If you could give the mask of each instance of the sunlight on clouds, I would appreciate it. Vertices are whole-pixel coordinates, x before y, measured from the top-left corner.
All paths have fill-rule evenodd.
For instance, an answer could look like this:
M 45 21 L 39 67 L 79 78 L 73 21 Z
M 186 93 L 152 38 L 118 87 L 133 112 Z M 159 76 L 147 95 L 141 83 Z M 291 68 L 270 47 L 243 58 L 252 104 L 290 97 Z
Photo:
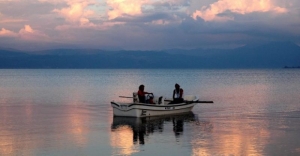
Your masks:
M 25 33 L 26 32 L 33 33 L 34 32 L 32 28 L 28 25 L 25 25 L 24 28 Z
M 63 0 L 38 0 L 39 2 L 46 3 L 46 2 L 49 3 L 57 4 L 63 2 Z
M 19 32 L 19 37 L 24 40 L 43 41 L 48 41 L 49 39 L 49 37 L 45 34 L 37 30 L 33 30 L 30 25 L 25 25 L 24 28 L 22 28 Z
M 80 26 L 67 24 L 63 25 L 56 26 L 55 29 L 56 30 L 61 31 L 65 31 L 70 29 L 87 28 L 93 28 L 95 30 L 100 30 L 104 31 L 107 30 L 116 25 L 122 25 L 126 23 L 124 22 L 104 22 L 100 24 L 96 25 L 92 23 L 87 23 L 89 22 L 85 20 L 87 19 L 81 19 L 81 24 Z M 76 38 L 76 36 L 71 37 L 66 38 L 64 39 L 71 40 L 75 40 Z
M 66 19 L 66 21 L 73 23 L 77 23 L 81 25 L 92 26 L 94 25 L 89 21 L 88 17 L 92 16 L 95 13 L 91 10 L 87 9 L 88 5 L 92 3 L 90 2 L 83 1 L 81 2 L 77 2 L 69 1 L 68 3 L 68 7 L 61 9 L 55 9 L 52 11 L 57 13 Z
M 273 10 L 278 13 L 283 13 L 287 12 L 287 9 L 285 8 L 277 7 L 276 6 Z
M 112 9 L 107 12 L 109 20 L 114 19 L 121 16 L 125 14 L 130 15 L 138 15 L 142 14 L 142 10 L 141 9 L 143 4 L 144 4 L 148 1 L 144 0 L 107 0 L 107 5 L 112 8 Z
M 81 18 L 80 21 L 80 26 L 83 26 L 92 27 L 96 25 L 92 23 L 88 20 L 90 19 L 85 18 Z
M 17 35 L 17 34 L 9 30 L 7 30 L 3 28 L 0 30 L 0 38 L 1 36 L 8 37 L 16 37 Z
M 0 37 L 13 37 L 18 38 L 22 40 L 39 41 L 49 41 L 50 39 L 47 35 L 37 30 L 31 29 L 33 28 L 29 25 L 25 25 L 24 28 L 20 29 L 21 30 L 17 33 L 14 32 L 3 28 L 0 30 Z
M 74 4 L 70 4 L 70 6 L 66 8 L 60 9 L 62 10 L 55 9 L 54 12 L 56 12 L 63 16 L 67 20 L 71 22 L 76 22 L 80 20 L 81 18 L 90 14 L 92 14 L 92 12 L 90 11 L 85 11 L 84 8 L 88 5 L 85 3 L 76 3 Z
M 218 15 L 227 11 L 229 11 L 240 14 L 245 14 L 255 12 L 266 12 L 271 11 L 277 13 L 283 13 L 287 11 L 285 8 L 277 7 L 279 6 L 274 6 L 271 1 L 272 0 L 241 0 L 237 1 L 227 0 L 220 0 L 208 6 L 205 6 L 201 8 L 201 9 L 194 12 L 192 16 L 195 20 L 199 17 L 200 17 L 206 21 L 222 21 L 233 20 L 233 17 L 219 16 Z
M 0 23 L 16 23 L 28 21 L 29 20 L 21 19 L 3 19 L 1 20 L 0 18 Z

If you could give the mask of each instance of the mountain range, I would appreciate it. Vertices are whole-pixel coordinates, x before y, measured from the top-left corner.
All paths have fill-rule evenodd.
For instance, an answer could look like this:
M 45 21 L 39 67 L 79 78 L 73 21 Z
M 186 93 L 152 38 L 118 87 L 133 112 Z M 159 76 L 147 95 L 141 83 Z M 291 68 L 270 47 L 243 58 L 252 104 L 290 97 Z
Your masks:
M 175 68 L 186 68 L 209 69 L 226 69 L 231 68 L 235 69 L 254 68 L 279 68 L 300 66 L 300 48 L 297 44 L 289 42 L 271 42 L 271 43 L 260 45 L 247 45 L 234 49 L 192 49 L 188 50 L 178 49 L 172 49 L 157 51 L 137 51 L 123 50 L 113 51 L 97 49 L 56 49 L 30 52 L 11 49 L 0 48 L 0 68 L 4 69 L 5 68 L 11 69 L 12 68 L 34 68 L 43 69 L 48 68 L 52 69 L 61 68 L 73 69 L 94 68 L 116 68 L 120 69 L 127 68 L 131 69 L 160 68 L 166 68 L 170 69 Z

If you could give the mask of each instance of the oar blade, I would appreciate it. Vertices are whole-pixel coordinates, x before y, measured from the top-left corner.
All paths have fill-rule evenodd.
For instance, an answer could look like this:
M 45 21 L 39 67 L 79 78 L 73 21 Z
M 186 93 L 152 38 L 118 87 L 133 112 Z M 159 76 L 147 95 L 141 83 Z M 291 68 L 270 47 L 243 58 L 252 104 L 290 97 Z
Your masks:
M 133 98 L 133 97 L 121 96 L 118 97 L 123 98 Z
M 193 103 L 215 103 L 212 101 L 193 101 Z

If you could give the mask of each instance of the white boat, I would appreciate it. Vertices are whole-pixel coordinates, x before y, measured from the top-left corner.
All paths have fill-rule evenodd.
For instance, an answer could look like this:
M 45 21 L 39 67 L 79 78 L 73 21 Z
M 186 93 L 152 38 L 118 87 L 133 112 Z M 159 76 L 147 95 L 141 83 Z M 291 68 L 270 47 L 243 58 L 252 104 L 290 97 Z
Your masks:
M 114 116 L 138 117 L 159 116 L 163 115 L 178 114 L 190 112 L 197 103 L 214 103 L 211 101 L 198 101 L 198 98 L 195 96 L 186 96 L 184 97 L 184 101 L 183 103 L 173 104 L 169 104 L 170 100 L 165 100 L 162 96 L 158 98 L 154 98 L 154 100 L 155 104 L 140 103 L 137 97 L 137 93 L 133 92 L 133 97 L 127 97 L 129 98 L 133 98 L 133 102 L 128 103 L 124 103 L 112 101 L 111 104 L 113 111 Z

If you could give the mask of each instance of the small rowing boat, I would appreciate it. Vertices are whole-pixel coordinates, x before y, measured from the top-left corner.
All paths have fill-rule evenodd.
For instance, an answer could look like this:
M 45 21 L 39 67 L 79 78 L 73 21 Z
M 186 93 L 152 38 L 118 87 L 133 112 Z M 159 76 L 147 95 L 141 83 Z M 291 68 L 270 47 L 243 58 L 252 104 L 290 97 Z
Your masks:
M 132 97 L 127 97 L 121 96 L 119 97 L 128 98 L 133 98 L 133 102 L 128 103 L 118 102 L 112 101 L 111 104 L 113 111 L 114 116 L 138 117 L 158 116 L 165 115 L 178 114 L 190 112 L 197 103 L 213 103 L 213 101 L 199 101 L 197 97 L 192 95 L 186 96 L 184 98 L 184 102 L 175 104 L 170 104 L 171 100 L 164 99 L 163 96 L 157 97 L 159 98 L 154 98 L 154 104 L 142 103 L 138 102 L 137 94 L 138 93 L 134 92 Z

